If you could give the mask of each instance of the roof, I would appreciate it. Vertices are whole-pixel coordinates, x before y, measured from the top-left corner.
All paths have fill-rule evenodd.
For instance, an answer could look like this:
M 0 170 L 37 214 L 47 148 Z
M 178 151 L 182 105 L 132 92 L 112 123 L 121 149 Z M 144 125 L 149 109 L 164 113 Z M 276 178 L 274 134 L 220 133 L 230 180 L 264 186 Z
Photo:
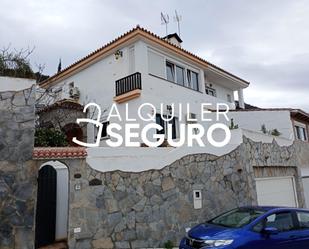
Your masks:
M 293 109 L 295 110 L 291 110 L 291 116 L 295 119 L 301 120 L 309 123 L 309 113 L 306 112 L 300 109 Z
M 48 147 L 44 148 L 40 147 L 36 147 L 33 151 L 33 159 L 61 159 L 80 158 L 86 158 L 87 154 L 86 148 L 82 147 Z
M 43 88 L 51 83 L 61 79 L 66 76 L 69 76 L 76 72 L 85 68 L 93 63 L 97 61 L 104 55 L 109 53 L 130 40 L 138 36 L 145 38 L 163 46 L 191 60 L 208 67 L 211 67 L 223 73 L 232 78 L 242 82 L 247 85 L 251 84 L 247 81 L 238 77 L 231 73 L 223 69 L 188 51 L 175 45 L 170 42 L 147 30 L 137 25 L 136 27 L 115 39 L 84 57 L 70 65 L 54 75 L 40 83 Z
M 172 33 L 174 34 L 170 34 L 162 38 L 163 39 L 165 39 L 163 40 L 169 39 L 173 37 L 180 43 L 184 42 L 182 40 L 177 33 Z
M 82 111 L 84 107 L 78 103 L 72 100 L 67 99 L 63 99 L 63 100 L 58 101 L 54 103 L 51 105 L 43 107 L 44 108 L 40 108 L 35 112 L 38 114 L 60 108 L 65 109 L 75 110 Z

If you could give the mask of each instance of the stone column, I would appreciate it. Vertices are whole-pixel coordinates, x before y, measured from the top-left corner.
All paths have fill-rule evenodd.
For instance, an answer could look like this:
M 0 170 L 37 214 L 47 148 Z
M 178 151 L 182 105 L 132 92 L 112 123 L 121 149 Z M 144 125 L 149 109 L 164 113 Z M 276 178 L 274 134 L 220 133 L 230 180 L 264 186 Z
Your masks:
M 238 96 L 239 106 L 241 109 L 245 109 L 245 105 L 243 93 L 243 89 L 239 89 L 238 92 Z

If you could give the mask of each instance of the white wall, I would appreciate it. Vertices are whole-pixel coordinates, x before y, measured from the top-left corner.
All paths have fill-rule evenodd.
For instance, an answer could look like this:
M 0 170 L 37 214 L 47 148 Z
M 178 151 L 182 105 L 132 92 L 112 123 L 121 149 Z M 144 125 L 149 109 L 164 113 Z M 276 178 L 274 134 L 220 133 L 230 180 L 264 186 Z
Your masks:
M 223 147 L 218 148 L 206 143 L 205 147 L 194 146 L 192 147 L 183 146 L 178 148 L 168 147 L 150 148 L 144 147 L 132 148 L 134 147 L 124 148 L 115 148 L 107 147 L 87 148 L 87 162 L 89 166 L 99 171 L 104 172 L 118 170 L 130 172 L 139 172 L 154 169 L 161 169 L 166 166 L 187 155 L 191 154 L 206 153 L 221 156 L 229 153 L 240 145 L 243 141 L 243 135 L 256 142 L 271 143 L 275 140 L 279 146 L 288 146 L 292 144 L 292 141 L 284 138 L 268 136 L 260 133 L 238 129 L 236 130 L 232 130 L 232 135 L 230 143 Z
M 288 139 L 294 140 L 294 134 L 292 122 L 290 116 L 290 112 L 288 111 L 238 111 L 234 112 L 230 112 L 228 115 L 230 119 L 233 118 L 234 120 L 234 124 L 239 126 L 239 128 L 255 131 L 261 133 L 261 127 L 263 124 L 266 126 L 267 130 L 271 130 L 276 129 L 281 133 L 281 137 Z M 231 122 L 224 122 L 229 125 Z
M 0 92 L 5 91 L 16 91 L 23 90 L 29 88 L 37 82 L 33 79 L 20 78 L 10 77 L 6 77 L 0 76 Z
M 232 103 L 234 103 L 234 92 L 232 90 L 222 86 L 218 84 L 212 83 L 212 88 L 216 89 L 217 97 L 219 99 L 224 101 L 222 102 L 226 102 L 229 103 L 227 99 L 227 97 L 228 93 L 231 97 Z M 233 107 L 232 109 L 234 109 Z

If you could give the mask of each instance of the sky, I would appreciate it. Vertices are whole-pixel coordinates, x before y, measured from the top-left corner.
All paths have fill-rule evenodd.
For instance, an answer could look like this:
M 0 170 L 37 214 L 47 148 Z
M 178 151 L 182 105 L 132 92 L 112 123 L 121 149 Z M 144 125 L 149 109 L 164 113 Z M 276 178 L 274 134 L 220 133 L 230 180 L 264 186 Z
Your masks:
M 183 41 L 182 47 L 250 82 L 250 86 L 244 92 L 245 102 L 261 107 L 281 107 L 302 108 L 309 113 L 309 0 L 172 0 L 158 0 L 154 1 L 142 0 L 70 0 L 0 0 L 0 48 L 10 46 L 17 49 L 36 47 L 30 59 L 35 70 L 37 64 L 45 64 L 45 69 L 43 73 L 51 75 L 56 72 L 60 57 L 63 68 L 105 44 L 139 24 L 141 26 L 161 36 L 165 36 L 165 26 L 161 25 L 160 14 L 162 12 L 169 15 L 168 33 L 177 32 L 177 24 L 174 20 L 175 10 L 183 17 L 180 26 L 180 35 Z

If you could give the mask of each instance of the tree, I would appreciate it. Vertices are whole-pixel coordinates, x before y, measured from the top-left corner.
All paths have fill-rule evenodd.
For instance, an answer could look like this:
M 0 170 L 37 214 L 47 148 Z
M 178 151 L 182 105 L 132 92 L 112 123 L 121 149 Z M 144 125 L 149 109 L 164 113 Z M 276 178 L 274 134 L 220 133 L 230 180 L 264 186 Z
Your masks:
M 26 78 L 35 79 L 35 75 L 31 67 L 30 61 L 29 60 L 29 56 L 33 53 L 34 49 L 35 48 L 29 48 L 18 50 L 14 49 L 10 49 L 10 45 L 1 49 L 0 50 L 0 76 L 18 77 L 22 78 Z

